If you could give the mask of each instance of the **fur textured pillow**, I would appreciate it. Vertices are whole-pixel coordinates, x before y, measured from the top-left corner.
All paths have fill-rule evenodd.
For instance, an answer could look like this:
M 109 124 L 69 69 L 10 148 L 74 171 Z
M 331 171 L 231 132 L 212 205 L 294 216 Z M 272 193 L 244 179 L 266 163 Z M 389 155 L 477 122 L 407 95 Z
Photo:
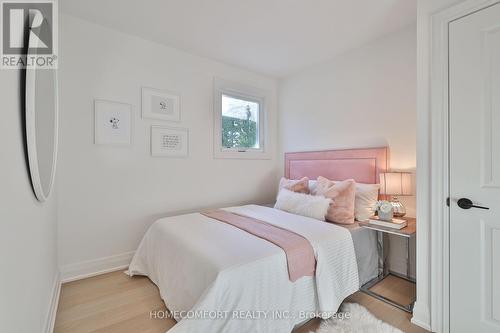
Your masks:
M 301 178 L 303 179 L 297 180 L 293 180 L 282 177 L 279 184 L 279 190 L 284 189 L 286 189 L 294 192 L 301 193 L 309 194 L 310 193 L 309 188 L 309 179 L 306 177 Z
M 326 216 L 326 221 L 342 224 L 354 224 L 354 211 L 355 203 L 356 185 L 355 181 L 351 179 L 338 182 L 331 181 L 326 178 L 320 176 L 317 180 L 316 194 L 332 199 L 333 201 Z
M 278 209 L 298 215 L 314 218 L 318 220 L 325 221 L 325 217 L 332 202 L 331 199 L 320 196 L 314 196 L 302 193 L 298 193 L 285 189 L 281 189 L 278 195 L 274 208 Z

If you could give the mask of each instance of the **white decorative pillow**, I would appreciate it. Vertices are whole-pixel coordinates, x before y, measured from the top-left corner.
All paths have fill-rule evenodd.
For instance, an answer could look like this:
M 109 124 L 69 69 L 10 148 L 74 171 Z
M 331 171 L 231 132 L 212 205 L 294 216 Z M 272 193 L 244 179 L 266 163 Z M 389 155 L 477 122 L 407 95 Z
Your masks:
M 312 218 L 324 221 L 329 207 L 333 200 L 323 197 L 325 196 L 315 196 L 302 193 L 298 193 L 285 189 L 281 189 L 278 195 L 274 208 L 295 214 Z
M 358 221 L 365 221 L 374 215 L 376 203 L 378 199 L 380 184 L 370 184 L 356 183 L 355 208 L 355 219 Z

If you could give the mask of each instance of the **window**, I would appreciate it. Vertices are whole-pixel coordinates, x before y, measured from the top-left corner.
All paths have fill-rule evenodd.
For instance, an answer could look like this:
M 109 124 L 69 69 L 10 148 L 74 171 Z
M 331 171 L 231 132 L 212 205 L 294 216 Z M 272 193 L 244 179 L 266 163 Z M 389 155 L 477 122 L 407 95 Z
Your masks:
M 214 87 L 214 95 L 215 101 L 214 105 L 215 127 L 214 139 L 215 157 L 220 158 L 253 158 L 258 159 L 265 158 L 269 158 L 266 152 L 266 132 L 265 93 L 255 88 L 248 87 L 238 84 L 216 79 Z
M 256 149 L 260 149 L 259 126 L 259 112 L 260 106 L 259 102 L 251 101 L 234 96 L 222 94 L 221 123 L 222 121 L 222 145 L 223 149 L 235 149 L 239 150 Z

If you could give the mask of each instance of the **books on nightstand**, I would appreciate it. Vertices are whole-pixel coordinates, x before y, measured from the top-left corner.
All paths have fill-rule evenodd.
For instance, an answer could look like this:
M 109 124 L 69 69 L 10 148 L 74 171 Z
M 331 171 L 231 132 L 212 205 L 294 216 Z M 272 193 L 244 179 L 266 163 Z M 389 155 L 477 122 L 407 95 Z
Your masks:
M 379 219 L 378 216 L 374 216 L 370 218 L 369 223 L 372 224 L 390 228 L 397 229 L 401 229 L 407 226 L 407 221 L 405 220 L 393 218 L 392 222 L 388 221 L 384 221 Z

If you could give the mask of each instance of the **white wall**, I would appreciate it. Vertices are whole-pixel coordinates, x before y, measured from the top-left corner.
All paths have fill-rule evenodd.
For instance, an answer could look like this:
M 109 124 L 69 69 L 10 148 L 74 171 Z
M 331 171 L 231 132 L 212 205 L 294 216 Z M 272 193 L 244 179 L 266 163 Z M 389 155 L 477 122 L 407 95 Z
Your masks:
M 0 269 L 0 331 L 22 333 L 44 332 L 48 324 L 49 311 L 58 276 L 57 256 L 56 193 L 53 193 L 48 201 L 42 204 L 37 201 L 32 190 L 25 154 L 23 130 L 24 124 L 22 117 L 21 100 L 22 96 L 20 87 L 21 72 L 13 70 L 0 70 L 0 95 L 2 119 L 0 123 L 1 160 L 0 165 Z
M 60 153 L 62 162 L 59 169 L 60 262 L 65 276 L 85 273 L 101 266 L 102 261 L 84 262 L 110 256 L 125 255 L 111 258 L 106 262 L 128 263 L 130 251 L 134 251 L 147 228 L 158 217 L 209 207 L 231 205 L 250 202 L 265 203 L 273 200 L 277 179 L 283 167 L 277 163 L 275 147 L 271 151 L 273 158 L 269 160 L 214 160 L 212 150 L 213 106 L 213 80 L 215 76 L 269 90 L 273 97 L 269 102 L 271 142 L 277 141 L 276 81 L 271 79 L 118 32 L 63 14 L 60 23 L 61 53 L 60 57 L 61 129 Z M 95 98 L 124 102 L 134 105 L 134 143 L 130 148 L 93 145 L 93 102 Z M 181 96 L 181 123 L 172 123 L 142 119 L 140 115 L 141 85 L 178 92 Z M 190 157 L 183 159 L 155 158 L 150 157 L 150 128 L 152 124 L 190 128 Z
M 415 25 L 406 29 L 339 56 L 327 63 L 315 66 L 297 75 L 287 78 L 281 82 L 279 97 L 281 147 L 283 151 L 386 146 L 390 147 L 390 166 L 396 169 L 414 169 L 416 164 L 415 150 L 416 144 L 416 36 Z
M 280 86 L 279 99 L 281 152 L 367 147 L 390 146 L 390 167 L 394 170 L 408 170 L 414 172 L 416 165 L 416 27 L 412 26 L 341 55 L 324 64 L 317 65 L 282 81 Z M 400 238 L 391 237 L 390 265 L 391 269 L 402 273 L 406 273 L 406 262 L 403 253 L 404 241 Z M 406 205 L 408 216 L 415 216 L 415 197 L 400 198 Z M 414 266 L 415 258 L 413 250 L 411 275 L 415 275 Z M 412 242 L 412 250 L 416 246 Z

